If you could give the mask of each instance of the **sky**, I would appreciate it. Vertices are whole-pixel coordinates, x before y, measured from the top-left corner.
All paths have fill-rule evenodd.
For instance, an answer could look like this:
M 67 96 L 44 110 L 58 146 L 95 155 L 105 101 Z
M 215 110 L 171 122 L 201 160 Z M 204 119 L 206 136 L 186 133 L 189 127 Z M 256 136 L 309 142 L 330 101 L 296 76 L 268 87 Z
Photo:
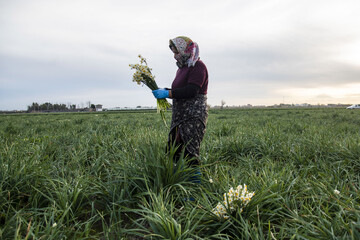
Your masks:
M 223 100 L 227 106 L 288 104 L 335 104 L 339 103 L 350 104 L 360 103 L 360 0 L 196 0 L 190 1 L 150 0 L 0 0 L 0 110 L 24 110 L 34 102 L 75 104 L 83 108 L 87 103 L 102 104 L 104 108 L 147 106 L 156 106 L 156 102 L 149 88 L 132 83 L 132 71 L 128 64 L 139 63 L 138 54 L 146 58 L 160 87 L 170 87 L 177 69 L 173 55 L 168 46 L 169 40 L 178 36 L 187 36 L 199 44 L 201 60 L 206 64 L 209 74 L 208 104 L 212 106 L 220 105 Z

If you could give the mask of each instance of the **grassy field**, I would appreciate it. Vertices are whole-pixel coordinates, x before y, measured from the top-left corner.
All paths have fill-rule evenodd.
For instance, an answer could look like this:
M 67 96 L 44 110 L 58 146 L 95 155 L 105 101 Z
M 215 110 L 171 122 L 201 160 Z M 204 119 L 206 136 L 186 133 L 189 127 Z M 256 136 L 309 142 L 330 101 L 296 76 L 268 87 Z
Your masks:
M 195 184 L 189 181 L 190 169 L 172 165 L 171 154 L 165 155 L 168 129 L 155 112 L 113 112 L 70 114 L 42 114 L 0 115 L 0 239 L 257 239 L 360 239 L 360 111 L 341 109 L 253 109 L 231 110 L 210 110 L 207 131 L 201 148 L 202 172 L 202 184 Z M 228 189 L 245 183 L 256 194 L 243 210 L 235 209 L 227 220 L 218 218 L 211 212 Z M 170 122 L 170 112 L 166 117 Z M 192 197 L 195 201 L 186 201 Z

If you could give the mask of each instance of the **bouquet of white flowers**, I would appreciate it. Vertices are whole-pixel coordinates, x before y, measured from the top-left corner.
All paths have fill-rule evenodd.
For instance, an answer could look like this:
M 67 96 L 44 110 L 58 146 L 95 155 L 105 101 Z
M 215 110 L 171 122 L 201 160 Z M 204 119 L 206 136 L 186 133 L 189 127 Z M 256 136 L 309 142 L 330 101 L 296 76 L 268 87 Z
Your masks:
M 147 63 L 145 58 L 144 58 L 140 55 L 137 56 L 140 58 L 140 64 L 130 64 L 128 65 L 132 68 L 130 69 L 136 69 L 136 71 L 133 75 L 133 81 L 137 83 L 139 85 L 144 84 L 150 88 L 151 90 L 155 90 L 159 89 L 155 81 L 155 77 L 151 72 L 152 69 L 148 67 Z M 165 111 L 171 106 L 169 102 L 165 99 L 157 99 L 157 112 L 160 113 L 163 120 L 166 126 L 165 115 Z
M 236 191 L 232 188 L 230 188 L 229 192 L 224 194 L 223 196 L 224 198 L 223 202 L 219 202 L 216 207 L 212 210 L 212 214 L 213 213 L 220 218 L 227 219 L 229 218 L 229 214 L 228 216 L 227 213 L 230 213 L 239 208 L 241 213 L 242 212 L 244 207 L 249 203 L 251 199 L 255 194 L 255 192 L 249 192 L 247 191 L 247 187 L 244 183 L 243 187 L 242 185 L 237 186 Z

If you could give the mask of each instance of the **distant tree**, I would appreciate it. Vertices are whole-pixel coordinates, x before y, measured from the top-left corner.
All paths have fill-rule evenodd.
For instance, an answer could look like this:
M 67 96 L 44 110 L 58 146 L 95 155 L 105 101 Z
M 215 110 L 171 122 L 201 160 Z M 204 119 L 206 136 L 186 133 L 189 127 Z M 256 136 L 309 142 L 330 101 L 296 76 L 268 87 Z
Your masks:
M 226 103 L 224 100 L 221 100 L 221 109 L 223 109 L 223 108 Z
M 57 111 L 60 109 L 60 105 L 58 104 L 54 104 L 53 107 L 54 110 Z
M 43 111 L 50 111 L 48 110 L 52 109 L 52 104 L 48 102 L 44 103 L 40 105 L 40 110 Z
M 58 111 L 62 111 L 67 110 L 66 104 L 54 104 L 53 106 L 53 110 Z
M 91 104 L 90 107 L 92 110 L 92 111 L 96 111 L 96 108 L 94 104 Z
M 40 109 L 40 107 L 38 103 L 34 102 L 33 101 L 32 105 L 28 106 L 28 110 L 29 112 L 32 111 L 39 111 Z
M 39 107 L 41 111 L 43 111 L 47 110 L 47 105 L 43 103 L 43 105 L 42 103 Z
M 46 104 L 45 102 L 46 108 L 46 110 L 49 110 L 47 111 L 51 110 L 52 106 L 52 104 L 48 102 Z

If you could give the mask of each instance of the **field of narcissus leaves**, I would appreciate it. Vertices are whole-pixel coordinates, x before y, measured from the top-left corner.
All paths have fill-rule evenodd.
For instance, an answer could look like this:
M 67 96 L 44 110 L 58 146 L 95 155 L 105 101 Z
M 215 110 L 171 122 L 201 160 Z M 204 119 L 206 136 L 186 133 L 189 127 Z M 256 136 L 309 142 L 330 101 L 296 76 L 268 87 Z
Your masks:
M 168 129 L 156 111 L 135 111 L 49 114 L 26 114 L 0 115 L 0 239 L 360 239 L 360 111 L 333 108 L 291 109 L 236 109 L 210 110 L 207 129 L 201 149 L 202 173 L 201 185 L 189 180 L 194 173 L 186 165 L 186 157 L 175 166 L 172 162 L 173 149 L 165 155 Z M 166 120 L 170 123 L 171 113 L 166 112 Z M 242 194 L 245 183 L 248 193 Z

